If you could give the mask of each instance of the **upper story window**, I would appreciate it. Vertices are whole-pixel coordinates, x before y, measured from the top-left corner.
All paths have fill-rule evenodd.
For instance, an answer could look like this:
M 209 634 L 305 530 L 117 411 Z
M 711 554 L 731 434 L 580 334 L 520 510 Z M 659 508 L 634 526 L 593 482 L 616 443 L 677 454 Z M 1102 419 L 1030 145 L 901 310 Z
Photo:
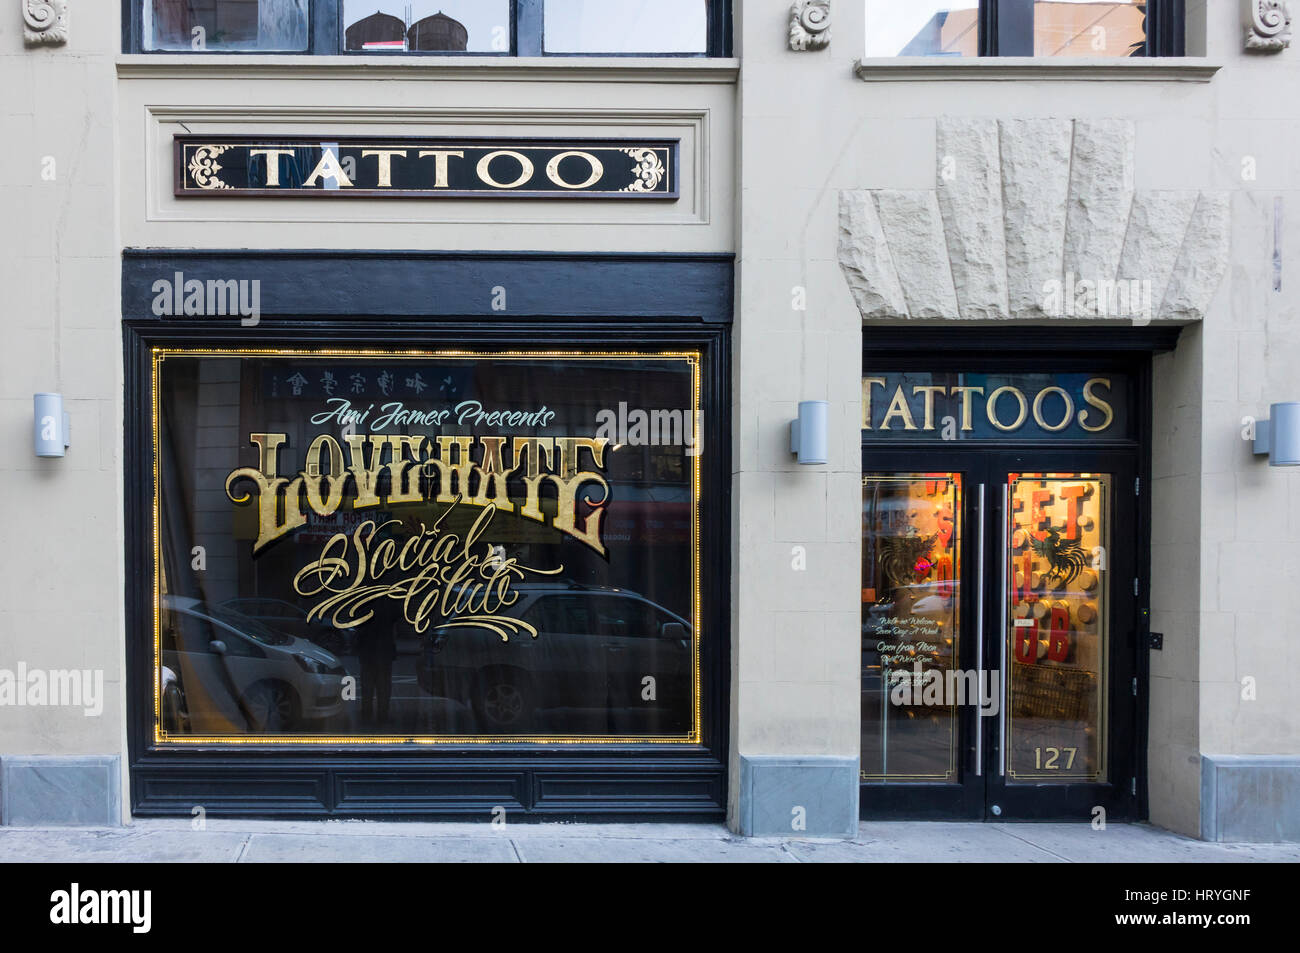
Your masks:
M 730 56 L 731 0 L 122 0 L 127 30 L 124 47 L 131 52 L 361 54 L 543 56 Z
M 343 0 L 344 47 L 346 51 L 445 53 L 508 53 L 510 49 L 512 14 L 510 0 L 356 0 Z
M 708 0 L 622 0 L 544 0 L 544 51 L 548 53 L 687 54 L 704 55 L 708 53 Z
M 1129 57 L 1136 56 L 1180 56 L 1185 54 L 1185 0 L 941 0 L 866 0 L 866 57 L 921 56 Z
M 153 51 L 274 51 L 301 52 L 309 49 L 309 0 L 144 0 L 141 36 L 143 49 Z

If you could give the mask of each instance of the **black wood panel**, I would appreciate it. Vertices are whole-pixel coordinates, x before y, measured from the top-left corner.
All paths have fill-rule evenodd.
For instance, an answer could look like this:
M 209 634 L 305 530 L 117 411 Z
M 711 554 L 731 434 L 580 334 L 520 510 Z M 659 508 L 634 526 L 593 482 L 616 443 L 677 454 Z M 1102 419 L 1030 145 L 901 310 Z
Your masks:
M 264 252 L 181 250 L 166 251 L 130 249 L 124 252 L 122 272 L 123 317 L 130 319 L 192 324 L 200 318 L 162 317 L 154 313 L 156 281 L 175 282 L 178 272 L 187 281 L 260 280 L 260 309 L 263 323 L 284 317 L 460 317 L 479 315 L 501 322 L 542 317 L 604 318 L 620 324 L 634 318 L 730 323 L 734 280 L 732 255 L 573 255 L 530 253 L 455 254 L 423 252 L 335 252 L 289 251 Z M 506 310 L 492 310 L 496 288 L 505 289 Z M 239 328 L 239 316 L 232 316 L 212 329 Z

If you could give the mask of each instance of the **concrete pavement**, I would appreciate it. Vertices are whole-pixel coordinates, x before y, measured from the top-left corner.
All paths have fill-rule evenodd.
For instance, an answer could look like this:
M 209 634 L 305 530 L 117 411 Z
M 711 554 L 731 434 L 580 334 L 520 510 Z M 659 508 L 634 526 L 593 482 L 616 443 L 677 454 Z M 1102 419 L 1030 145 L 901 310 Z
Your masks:
M 194 831 L 189 820 L 143 820 L 116 829 L 0 828 L 0 862 L 324 862 L 788 862 L 1032 862 L 1036 863 L 1249 862 L 1300 862 L 1300 845 L 1208 844 L 1145 825 L 1111 825 L 1102 832 L 1083 824 L 863 823 L 852 841 L 737 838 L 720 825 L 648 824 L 453 824 L 346 821 L 299 822 L 208 820 L 204 830 Z

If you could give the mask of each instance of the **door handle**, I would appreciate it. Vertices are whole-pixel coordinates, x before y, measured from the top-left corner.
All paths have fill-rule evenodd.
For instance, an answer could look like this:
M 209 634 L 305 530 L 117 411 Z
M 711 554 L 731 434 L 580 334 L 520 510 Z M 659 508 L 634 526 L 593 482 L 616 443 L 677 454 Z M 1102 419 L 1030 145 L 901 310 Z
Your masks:
M 976 711 L 974 719 L 975 743 L 975 775 L 980 778 L 983 774 L 982 713 L 982 700 L 978 697 L 983 685 L 984 658 L 983 653 L 985 618 L 985 580 L 986 484 L 980 483 L 978 489 L 977 549 L 975 563 L 977 572 L 976 585 L 975 665 L 978 685 Z
M 998 707 L 998 750 L 999 776 L 1005 777 L 1006 725 L 1007 691 L 1008 683 L 1007 666 L 1008 620 L 1008 582 L 1007 569 L 1009 560 L 1008 539 L 1008 531 L 1010 507 L 1010 487 L 1007 483 L 1003 488 L 1002 506 L 1000 515 L 1001 529 L 1000 572 L 1000 614 L 1001 626 L 999 638 L 1000 646 L 1000 674 L 998 690 L 1001 694 Z

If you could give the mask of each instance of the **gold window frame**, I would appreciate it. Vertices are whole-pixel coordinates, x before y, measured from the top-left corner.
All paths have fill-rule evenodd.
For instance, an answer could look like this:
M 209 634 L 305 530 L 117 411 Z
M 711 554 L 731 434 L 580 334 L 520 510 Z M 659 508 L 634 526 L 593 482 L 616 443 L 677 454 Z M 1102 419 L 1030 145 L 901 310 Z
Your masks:
M 630 351 L 439 349 L 434 350 L 290 348 L 213 348 L 151 347 L 150 352 L 151 510 L 152 588 L 153 743 L 156 747 L 187 748 L 198 746 L 280 747 L 299 746 L 463 746 L 496 745 L 510 746 L 663 745 L 694 746 L 703 745 L 701 647 L 704 636 L 701 578 L 700 504 L 705 432 L 702 411 L 702 350 Z M 691 395 L 696 454 L 688 455 L 691 491 L 690 548 L 691 619 L 693 630 L 691 661 L 691 729 L 685 736 L 502 735 L 348 735 L 171 736 L 162 727 L 161 648 L 161 602 L 162 590 L 160 476 L 160 370 L 170 356 L 203 358 L 288 357 L 312 359 L 370 358 L 453 361 L 553 359 L 575 361 L 592 360 L 665 361 L 684 362 L 691 370 Z

